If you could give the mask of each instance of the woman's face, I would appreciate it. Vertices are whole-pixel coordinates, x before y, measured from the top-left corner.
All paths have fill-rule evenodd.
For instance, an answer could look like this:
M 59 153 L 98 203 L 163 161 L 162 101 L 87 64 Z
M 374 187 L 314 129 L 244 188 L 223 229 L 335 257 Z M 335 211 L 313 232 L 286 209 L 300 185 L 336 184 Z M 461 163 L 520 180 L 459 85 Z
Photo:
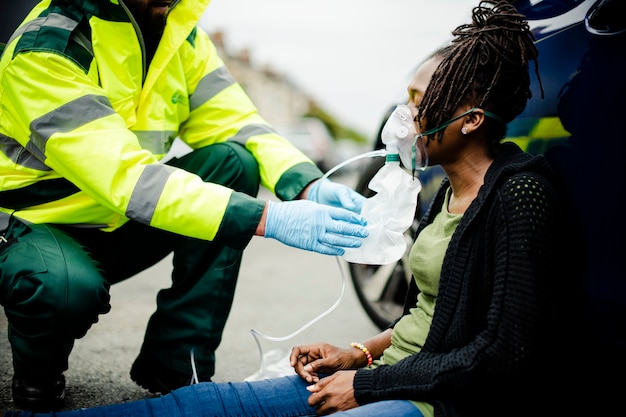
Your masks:
M 429 165 L 434 165 L 443 164 L 454 161 L 460 154 L 463 145 L 463 141 L 459 140 L 461 128 L 464 126 L 465 118 L 463 117 L 451 123 L 443 129 L 443 134 L 440 141 L 435 140 L 435 135 L 430 135 L 423 138 L 424 142 L 424 147 L 428 156 Z M 417 116 L 419 106 L 430 81 L 437 68 L 441 61 L 441 57 L 432 57 L 423 63 L 417 70 L 410 82 L 408 88 L 408 92 L 409 100 L 408 105 L 412 112 L 413 117 Z M 464 113 L 470 107 L 460 106 L 452 116 L 452 119 Z M 416 120 L 415 128 L 418 133 L 422 133 L 420 128 L 420 124 Z M 421 126 L 426 126 L 425 120 L 422 120 Z
M 411 80 L 408 86 L 408 106 L 411 110 L 414 118 L 417 114 L 417 110 L 421 102 L 429 82 L 436 69 L 441 61 L 441 58 L 437 57 L 431 57 L 419 66 Z
M 435 135 L 430 135 L 425 138 L 425 148 L 428 154 L 430 165 L 445 165 L 457 162 L 463 158 L 464 152 L 466 150 L 467 140 L 461 132 L 469 116 L 464 114 L 471 108 L 468 106 L 459 106 L 450 119 L 455 120 L 445 126 L 442 125 L 442 135 L 438 141 Z
M 424 96 L 425 92 L 432 77 L 442 60 L 440 56 L 435 56 L 428 59 L 418 67 L 408 86 L 408 95 L 409 99 L 407 104 L 411 111 L 414 118 L 417 116 L 419 107 Z M 439 144 L 432 144 L 428 142 L 435 142 L 426 138 L 419 138 L 416 140 L 423 140 L 424 143 L 422 147 L 428 156 L 428 165 L 434 165 L 438 164 Z M 415 128 L 418 134 L 421 133 L 420 124 L 415 120 Z M 423 119 L 421 126 L 425 126 L 425 122 Z

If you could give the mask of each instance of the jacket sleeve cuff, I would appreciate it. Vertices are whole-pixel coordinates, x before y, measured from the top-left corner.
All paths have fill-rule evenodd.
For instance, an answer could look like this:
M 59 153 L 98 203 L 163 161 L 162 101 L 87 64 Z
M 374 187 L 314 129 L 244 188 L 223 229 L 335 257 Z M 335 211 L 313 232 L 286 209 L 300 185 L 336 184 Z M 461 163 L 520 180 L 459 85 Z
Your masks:
M 261 218 L 265 205 L 265 201 L 250 196 L 244 193 L 236 192 L 232 192 L 225 214 L 214 240 L 233 248 L 242 250 L 247 246 L 254 234 Z
M 367 369 L 358 369 L 354 377 L 353 386 L 355 399 L 359 405 L 367 404 L 375 401 L 372 395 L 373 391 L 372 389 L 374 382 L 374 374 L 373 370 Z
M 284 201 L 294 200 L 302 191 L 309 184 L 313 181 L 322 177 L 323 175 L 322 171 L 314 164 L 305 162 L 296 165 L 285 172 L 281 177 L 275 187 L 274 193 L 279 198 Z

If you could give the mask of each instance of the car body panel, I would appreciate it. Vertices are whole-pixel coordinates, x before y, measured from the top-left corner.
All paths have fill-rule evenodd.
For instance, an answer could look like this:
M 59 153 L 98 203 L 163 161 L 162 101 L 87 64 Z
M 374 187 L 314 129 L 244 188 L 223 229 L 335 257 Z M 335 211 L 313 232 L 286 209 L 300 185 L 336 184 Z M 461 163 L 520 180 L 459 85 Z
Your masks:
M 583 332 L 586 340 L 592 338 L 599 350 L 618 350 L 626 355 L 626 263 L 620 261 L 626 251 L 626 222 L 622 220 L 626 199 L 623 188 L 626 181 L 626 130 L 623 123 L 626 118 L 626 20 L 626 0 L 524 0 L 515 2 L 516 7 L 525 14 L 536 40 L 543 98 L 539 82 L 531 66 L 531 86 L 532 96 L 523 112 L 508 125 L 506 140 L 514 141 L 531 154 L 545 154 L 562 179 L 571 210 L 571 226 L 579 238 L 580 254 L 572 254 L 572 262 L 578 262 L 580 276 L 572 277 L 571 285 L 581 288 L 588 321 Z M 388 324 L 403 300 L 399 293 L 407 286 L 398 284 L 405 277 L 411 278 L 407 258 L 395 264 L 382 267 L 350 264 L 350 270 L 357 294 L 370 318 L 383 329 Z M 444 175 L 443 169 L 435 165 L 417 174 L 423 185 L 419 198 L 416 222 L 425 213 Z M 369 285 L 384 289 L 381 293 L 373 296 L 367 289 Z M 362 177 L 356 190 L 368 192 L 358 188 L 368 183 L 368 178 Z M 384 147 L 379 134 L 374 149 Z M 376 171 L 372 166 L 365 174 L 374 175 Z M 373 281 L 387 279 L 387 286 Z

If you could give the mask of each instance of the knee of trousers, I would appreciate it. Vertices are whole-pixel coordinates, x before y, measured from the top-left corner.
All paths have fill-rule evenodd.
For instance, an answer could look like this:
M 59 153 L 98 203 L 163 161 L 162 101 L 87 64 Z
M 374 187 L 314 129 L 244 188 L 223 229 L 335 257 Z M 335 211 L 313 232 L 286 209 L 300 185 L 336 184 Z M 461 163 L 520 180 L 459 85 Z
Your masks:
M 79 338 L 85 335 L 91 325 L 97 322 L 100 314 L 107 313 L 110 309 L 109 285 L 96 270 L 88 271 L 82 268 L 69 268 L 73 271 L 56 272 L 45 270 L 37 272 L 30 271 L 24 275 L 14 277 L 10 295 L 5 301 L 5 310 L 8 318 L 15 329 L 26 334 L 39 334 L 64 333 L 67 337 Z
M 230 144 L 237 162 L 240 166 L 240 170 L 237 170 L 232 186 L 233 189 L 254 196 L 258 194 L 260 183 L 260 176 L 258 163 L 252 155 L 244 146 L 237 143 Z

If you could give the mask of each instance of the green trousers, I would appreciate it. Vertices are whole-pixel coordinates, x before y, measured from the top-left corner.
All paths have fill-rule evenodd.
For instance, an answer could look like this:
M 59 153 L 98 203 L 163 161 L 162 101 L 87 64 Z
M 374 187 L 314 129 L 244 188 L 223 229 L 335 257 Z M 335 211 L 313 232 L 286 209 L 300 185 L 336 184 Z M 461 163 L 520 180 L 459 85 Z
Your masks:
M 173 252 L 172 286 L 158 292 L 156 310 L 149 321 L 140 354 L 142 358 L 170 369 L 191 375 L 190 350 L 194 350 L 197 373 L 204 380 L 214 375 L 215 351 L 220 343 L 224 326 L 231 307 L 243 252 L 214 242 L 189 238 L 149 227 L 132 221 L 113 232 L 46 224 L 27 225 L 13 217 L 0 245 L 0 302 L 4 307 L 9 323 L 9 333 L 15 376 L 22 378 L 52 378 L 67 370 L 69 355 L 76 339 L 84 336 L 99 315 L 109 312 L 109 289 L 111 285 L 131 277 L 157 263 Z M 249 152 L 237 143 L 223 143 L 210 146 L 172 160 L 168 164 L 196 173 L 206 181 L 215 182 L 254 196 L 258 193 L 260 181 L 258 164 Z

